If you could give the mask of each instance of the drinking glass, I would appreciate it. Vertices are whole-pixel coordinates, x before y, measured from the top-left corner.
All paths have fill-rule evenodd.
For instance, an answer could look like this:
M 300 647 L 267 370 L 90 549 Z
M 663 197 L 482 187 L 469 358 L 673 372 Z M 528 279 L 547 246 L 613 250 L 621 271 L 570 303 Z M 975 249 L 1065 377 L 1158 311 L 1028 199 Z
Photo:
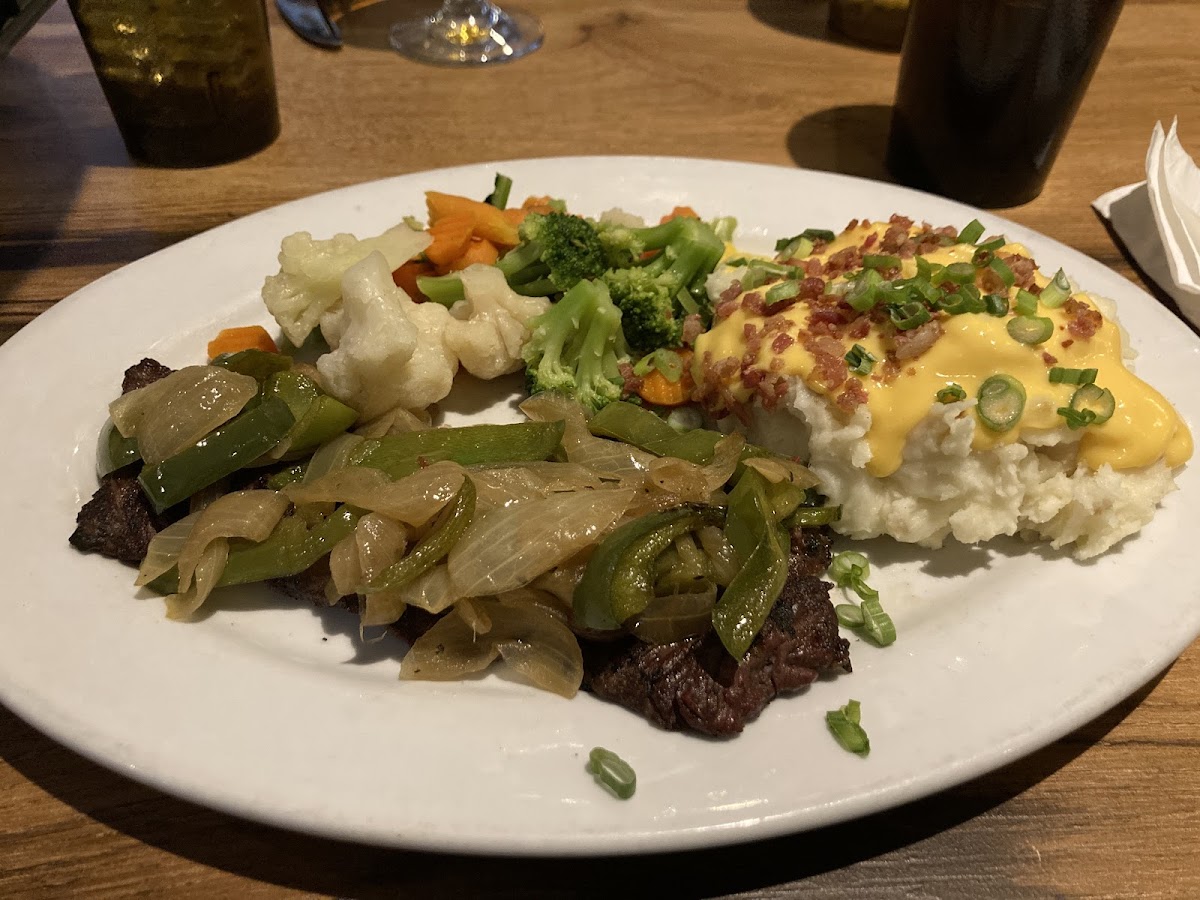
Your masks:
M 509 61 L 525 55 L 539 48 L 544 37 L 541 22 L 530 13 L 517 9 L 502 9 L 488 0 L 444 0 L 440 8 L 432 15 L 396 23 L 390 30 L 390 43 L 400 54 L 421 62 L 446 65 L 478 65 Z

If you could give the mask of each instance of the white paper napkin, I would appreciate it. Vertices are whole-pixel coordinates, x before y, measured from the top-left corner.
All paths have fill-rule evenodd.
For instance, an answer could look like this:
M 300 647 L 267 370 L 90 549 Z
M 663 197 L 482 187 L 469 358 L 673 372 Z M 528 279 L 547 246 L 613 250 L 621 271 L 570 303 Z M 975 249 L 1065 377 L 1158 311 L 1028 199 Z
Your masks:
M 1147 181 L 1113 190 L 1096 199 L 1092 206 L 1108 220 L 1147 275 L 1174 299 L 1185 316 L 1200 327 L 1200 169 L 1179 142 L 1176 119 L 1165 134 L 1160 122 L 1155 126 L 1146 160 Z

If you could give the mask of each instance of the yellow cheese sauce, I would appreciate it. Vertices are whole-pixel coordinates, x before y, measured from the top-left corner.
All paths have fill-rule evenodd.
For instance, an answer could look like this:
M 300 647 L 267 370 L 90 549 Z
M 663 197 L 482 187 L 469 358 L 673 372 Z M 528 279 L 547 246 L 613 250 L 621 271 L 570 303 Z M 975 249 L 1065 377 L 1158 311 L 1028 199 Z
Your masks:
M 898 470 L 910 431 L 931 412 L 937 392 L 956 383 L 973 399 L 986 378 L 1003 372 L 1022 383 L 1028 396 L 1020 420 L 1008 431 L 996 432 L 977 421 L 972 446 L 980 450 L 1033 437 L 1066 424 L 1058 409 L 1069 405 L 1077 385 L 1049 383 L 1050 366 L 1097 370 L 1096 386 L 1110 390 L 1117 404 L 1109 421 L 1080 428 L 1079 460 L 1093 470 L 1107 464 L 1118 471 L 1143 467 L 1162 459 L 1172 468 L 1185 462 L 1192 454 L 1192 438 L 1187 426 L 1164 397 L 1128 370 L 1123 362 L 1120 328 L 1106 318 L 1091 338 L 1076 337 L 1068 331 L 1069 315 L 1062 309 L 1039 305 L 1036 315 L 1053 321 L 1054 334 L 1042 344 L 1028 345 L 1016 341 L 1005 328 L 1012 314 L 1000 317 L 986 314 L 937 315 L 944 333 L 929 349 L 915 358 L 898 362 L 901 370 L 888 380 L 877 362 L 870 376 L 858 376 L 865 390 L 872 423 L 866 437 L 873 456 L 866 469 L 877 478 Z M 696 340 L 696 378 L 701 379 L 703 360 L 742 359 L 747 350 L 745 325 L 761 327 L 765 318 L 739 308 Z M 802 378 L 816 393 L 828 393 L 814 377 L 815 359 L 799 340 L 778 354 L 767 337 L 757 354 L 757 367 L 768 370 L 774 358 L 777 374 Z M 841 234 L 815 257 L 822 260 L 845 247 L 859 247 L 872 231 L 882 236 L 888 225 L 867 223 Z M 841 338 L 846 352 L 856 342 L 881 362 L 887 358 L 888 341 L 880 326 L 875 324 L 864 338 Z M 939 265 L 971 261 L 976 247 L 962 243 L 922 254 L 928 262 Z M 786 333 L 795 338 L 806 328 L 809 306 L 801 301 L 779 315 L 787 320 Z M 752 392 L 733 380 L 727 385 L 738 400 L 746 401 Z M 900 278 L 916 275 L 914 258 L 902 261 Z M 1029 254 L 1018 244 L 1007 244 L 997 254 Z M 1086 293 L 1072 296 L 1096 308 Z M 1039 272 L 1034 277 L 1041 287 L 1049 282 Z M 1015 301 L 1017 287 L 1009 289 L 1010 304 Z

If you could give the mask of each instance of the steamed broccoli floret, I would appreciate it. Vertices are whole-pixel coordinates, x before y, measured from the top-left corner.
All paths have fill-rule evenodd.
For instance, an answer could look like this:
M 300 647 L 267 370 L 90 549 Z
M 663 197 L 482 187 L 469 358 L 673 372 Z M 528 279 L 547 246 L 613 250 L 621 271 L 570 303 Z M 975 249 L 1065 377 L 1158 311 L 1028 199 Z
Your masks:
M 580 281 L 571 288 L 551 308 L 528 323 L 532 335 L 521 350 L 526 366 L 526 388 L 531 395 L 545 390 L 567 393 L 593 412 L 620 398 L 624 381 L 619 370 L 620 364 L 629 362 L 621 326 L 622 314 L 612 301 L 604 284 L 597 281 Z
M 582 217 L 554 211 L 546 214 L 529 213 L 518 230 L 522 242 L 496 263 L 515 292 L 530 296 L 546 296 L 568 290 L 580 281 L 597 277 L 607 268 L 606 256 L 594 226 Z
M 680 345 L 683 316 L 697 312 L 708 318 L 708 301 L 704 286 L 705 279 L 718 263 L 724 251 L 724 243 L 710 226 L 694 218 L 676 217 L 661 225 L 642 228 L 613 227 L 601 229 L 601 236 L 611 260 L 620 260 L 622 251 L 635 261 L 626 266 L 614 266 L 603 275 L 613 300 L 623 313 L 625 334 L 633 348 L 647 350 Z M 640 260 L 645 251 L 661 251 L 647 262 Z

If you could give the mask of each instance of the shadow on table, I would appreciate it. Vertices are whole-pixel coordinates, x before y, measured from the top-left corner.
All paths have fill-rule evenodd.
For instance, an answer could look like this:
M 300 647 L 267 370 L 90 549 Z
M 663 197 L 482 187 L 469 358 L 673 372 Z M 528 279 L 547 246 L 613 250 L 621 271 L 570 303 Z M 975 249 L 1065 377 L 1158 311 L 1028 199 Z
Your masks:
M 795 123 L 787 134 L 786 142 L 788 153 L 797 165 L 804 168 L 835 172 L 883 181 L 894 181 L 884 163 L 892 107 L 884 104 L 835 106 L 807 115 Z
M 829 0 L 747 0 L 747 10 L 757 20 L 767 26 L 788 34 L 895 56 L 896 50 L 876 47 L 848 39 L 829 28 Z
M 519 896 L 523 897 L 663 895 L 683 897 L 716 896 L 799 881 L 903 849 L 984 814 L 1029 789 L 1078 757 L 1120 723 L 1153 689 L 1160 677 L 1099 718 L 1058 742 L 1000 770 L 943 793 L 892 810 L 812 832 L 721 849 L 614 859 L 529 859 L 479 858 L 388 850 L 311 837 L 247 822 L 167 796 L 95 765 L 41 735 L 0 707 L 0 755 L 21 774 L 66 804 L 122 833 L 173 854 L 245 877 L 305 891 L 356 898 L 407 896 L 436 897 Z M 904 862 L 909 875 L 919 878 L 914 862 Z M 1004 841 L 1003 830 L 988 835 L 991 841 Z M 1025 852 L 1014 836 L 1013 854 Z

